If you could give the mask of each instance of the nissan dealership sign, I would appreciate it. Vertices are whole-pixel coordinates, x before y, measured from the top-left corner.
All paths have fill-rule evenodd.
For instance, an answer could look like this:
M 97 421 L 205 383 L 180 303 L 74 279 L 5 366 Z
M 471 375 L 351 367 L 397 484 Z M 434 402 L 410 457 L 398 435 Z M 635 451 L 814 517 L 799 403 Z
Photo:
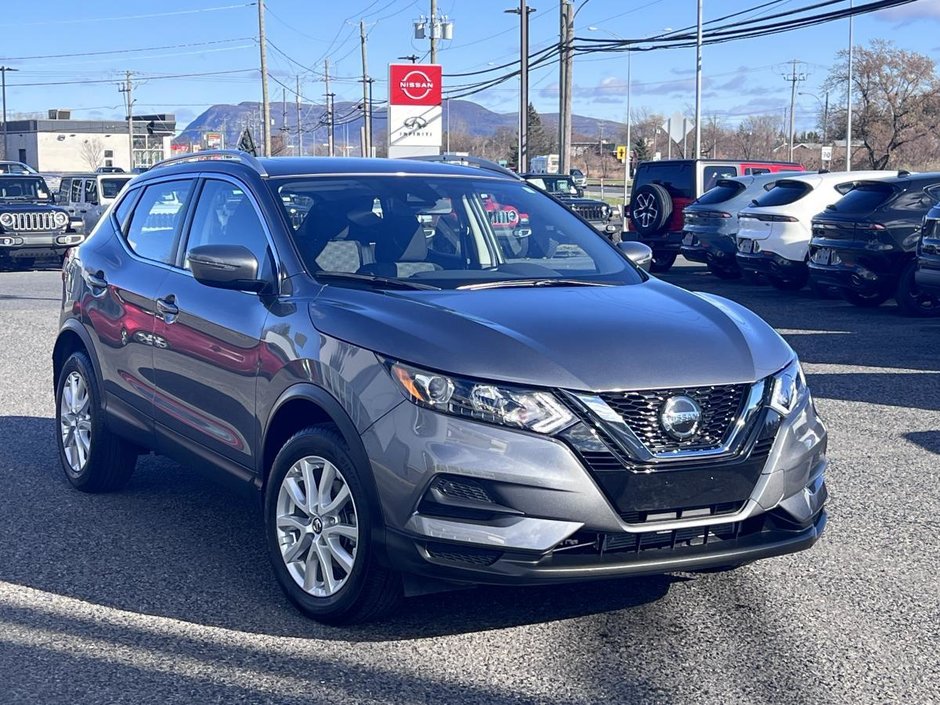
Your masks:
M 389 85 L 388 134 L 389 158 L 435 154 L 440 154 L 442 142 L 442 73 L 440 64 L 390 64 L 389 69 Z

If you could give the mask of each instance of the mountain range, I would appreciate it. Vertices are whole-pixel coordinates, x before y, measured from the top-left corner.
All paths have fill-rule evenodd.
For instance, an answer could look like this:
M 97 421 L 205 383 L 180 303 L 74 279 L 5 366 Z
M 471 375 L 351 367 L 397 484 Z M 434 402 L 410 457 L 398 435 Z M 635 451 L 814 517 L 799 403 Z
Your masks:
M 235 146 L 242 131 L 248 127 L 257 143 L 260 134 L 261 106 L 260 102 L 243 102 L 238 104 L 217 104 L 210 107 L 190 122 L 174 140 L 175 144 L 202 143 L 206 132 L 222 132 L 226 147 Z M 517 124 L 517 112 L 501 113 L 492 111 L 472 101 L 452 100 L 444 103 L 443 120 L 446 132 L 448 123 L 452 134 L 462 133 L 477 137 L 491 137 L 501 130 L 515 131 Z M 624 127 L 622 123 L 580 115 L 572 115 L 573 140 L 592 141 L 604 138 L 611 141 L 621 134 Z M 334 132 L 337 143 L 342 144 L 348 134 L 348 144 L 358 144 L 358 134 L 363 122 L 361 111 L 356 102 L 338 102 L 333 105 L 336 122 Z M 321 143 L 327 140 L 325 124 L 326 109 L 324 105 L 301 103 L 299 107 L 300 121 L 304 128 L 304 139 Z M 278 129 L 288 132 L 290 142 L 296 138 L 298 108 L 295 103 L 271 103 L 271 113 L 275 136 Z M 386 133 L 386 116 L 384 108 L 377 108 L 373 115 L 373 131 L 378 141 L 383 141 Z M 557 130 L 557 113 L 540 114 L 546 130 Z

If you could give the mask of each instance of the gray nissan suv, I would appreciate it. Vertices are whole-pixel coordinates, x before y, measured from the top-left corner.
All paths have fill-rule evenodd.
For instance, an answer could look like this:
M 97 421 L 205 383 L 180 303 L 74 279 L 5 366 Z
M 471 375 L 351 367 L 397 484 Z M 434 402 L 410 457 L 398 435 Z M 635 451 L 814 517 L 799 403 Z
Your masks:
M 482 583 L 535 584 L 726 568 L 811 547 L 826 526 L 826 437 L 794 351 L 759 317 L 729 300 L 686 291 L 651 277 L 638 264 L 650 251 L 634 242 L 615 247 L 578 216 L 523 181 L 485 168 L 413 161 L 291 158 L 261 159 L 221 151 L 169 160 L 133 180 L 64 265 L 61 323 L 53 354 L 57 441 L 66 477 L 80 491 L 104 492 L 124 486 L 140 454 L 155 452 L 229 481 L 260 496 L 267 546 L 278 582 L 300 610 L 326 623 L 372 620 L 392 608 L 400 597 Z

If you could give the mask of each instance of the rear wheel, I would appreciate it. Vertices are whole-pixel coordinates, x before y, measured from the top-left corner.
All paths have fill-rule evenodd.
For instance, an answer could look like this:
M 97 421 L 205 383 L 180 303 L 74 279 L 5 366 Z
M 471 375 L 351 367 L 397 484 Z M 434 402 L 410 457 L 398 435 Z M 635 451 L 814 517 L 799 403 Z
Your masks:
M 672 267 L 678 257 L 678 253 L 674 252 L 658 252 L 654 251 L 650 267 L 650 271 L 654 273 L 665 273 Z
M 891 297 L 891 290 L 879 289 L 865 292 L 861 292 L 851 289 L 847 289 L 842 292 L 845 299 L 853 305 L 864 308 L 875 308 L 881 305 Z
M 330 425 L 318 425 L 299 431 L 286 442 L 274 461 L 265 491 L 264 512 L 268 550 L 278 581 L 290 600 L 307 615 L 323 623 L 344 624 L 373 620 L 392 610 L 401 597 L 401 581 L 398 574 L 379 565 L 372 539 L 378 510 L 340 434 Z
M 709 263 L 707 266 L 710 273 L 723 280 L 736 280 L 742 278 L 742 272 L 737 266 L 731 265 L 724 265 L 724 266 L 713 263 Z
M 915 274 L 917 266 L 916 261 L 912 261 L 905 268 L 900 278 L 895 296 L 899 309 L 904 315 L 910 316 L 927 317 L 940 316 L 940 297 L 927 294 L 920 290 L 915 279 Z
M 60 459 L 67 478 L 74 487 L 85 492 L 106 492 L 119 489 L 125 485 L 135 469 L 137 450 L 134 445 L 112 433 L 104 422 L 101 399 L 91 363 L 85 353 L 77 352 L 69 357 L 62 367 L 56 385 L 56 418 L 58 429 L 57 437 Z

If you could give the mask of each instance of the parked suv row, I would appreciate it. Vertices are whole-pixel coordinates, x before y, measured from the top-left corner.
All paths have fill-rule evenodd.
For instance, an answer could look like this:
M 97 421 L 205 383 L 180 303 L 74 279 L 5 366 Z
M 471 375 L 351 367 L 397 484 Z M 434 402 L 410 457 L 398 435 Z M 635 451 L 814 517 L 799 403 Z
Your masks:
M 893 296 L 902 312 L 909 315 L 938 315 L 940 304 L 931 287 L 934 221 L 926 212 L 940 200 L 940 173 L 874 172 L 783 174 L 724 179 L 685 209 L 685 236 L 681 252 L 689 259 L 706 263 L 711 272 L 722 278 L 737 278 L 742 271 L 767 278 L 777 289 L 798 290 L 808 282 L 816 292 L 827 296 L 836 291 L 856 306 L 875 307 Z
M 60 180 L 57 202 L 67 210 L 70 215 L 80 218 L 83 222 L 85 231 L 90 233 L 104 212 L 131 179 L 132 175 L 112 173 L 95 173 L 91 174 L 65 176 Z
M 639 162 L 633 178 L 628 225 L 634 239 L 648 245 L 653 251 L 652 272 L 665 272 L 672 266 L 679 253 L 683 237 L 683 209 L 714 186 L 720 179 L 789 171 L 803 171 L 803 167 L 798 163 L 765 161 L 676 159 Z

